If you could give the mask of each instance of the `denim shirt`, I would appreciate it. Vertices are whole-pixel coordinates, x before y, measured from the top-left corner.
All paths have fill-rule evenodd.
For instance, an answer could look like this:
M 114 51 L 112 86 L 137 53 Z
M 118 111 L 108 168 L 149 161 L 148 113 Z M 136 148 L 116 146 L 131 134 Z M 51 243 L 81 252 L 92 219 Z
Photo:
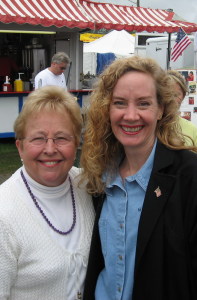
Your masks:
M 135 259 L 137 238 L 138 227 L 144 200 L 147 187 L 152 169 L 156 145 L 156 140 L 154 146 L 147 160 L 140 170 L 134 175 L 125 178 L 124 184 L 119 174 L 107 185 L 106 192 L 106 198 L 104 202 L 99 222 L 99 229 L 101 240 L 102 250 L 105 262 L 105 267 L 99 275 L 96 287 L 95 298 L 97 300 L 131 300 L 133 287 Z

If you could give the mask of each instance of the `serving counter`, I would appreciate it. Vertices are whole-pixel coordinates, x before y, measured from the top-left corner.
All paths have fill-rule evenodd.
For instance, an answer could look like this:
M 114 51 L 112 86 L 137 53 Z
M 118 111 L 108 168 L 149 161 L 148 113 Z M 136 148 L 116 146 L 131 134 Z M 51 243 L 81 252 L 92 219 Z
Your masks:
M 22 108 L 24 102 L 30 92 L 26 91 L 27 92 L 0 92 L 0 138 L 9 138 L 14 137 L 13 125 L 15 120 L 20 112 Z M 81 108 L 87 107 L 88 103 L 89 94 L 90 94 L 92 90 L 91 89 L 88 89 L 84 90 L 70 90 L 69 92 L 73 94 L 73 95 L 77 97 L 77 100 Z

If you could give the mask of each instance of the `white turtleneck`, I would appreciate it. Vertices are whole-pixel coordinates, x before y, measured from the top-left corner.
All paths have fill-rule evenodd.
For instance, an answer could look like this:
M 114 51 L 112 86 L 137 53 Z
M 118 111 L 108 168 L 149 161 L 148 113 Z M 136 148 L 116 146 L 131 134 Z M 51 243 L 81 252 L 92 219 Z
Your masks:
M 83 292 L 83 288 L 86 271 L 94 217 L 94 210 L 90 195 L 87 194 L 85 188 L 78 186 L 78 180 L 79 169 L 72 167 L 69 173 L 73 187 L 76 204 L 76 210 L 77 220 L 74 229 L 68 235 L 62 236 L 51 229 L 38 210 L 29 194 L 20 174 L 20 169 L 9 179 L 0 186 L 0 296 L 0 300 L 17 300 L 26 299 L 33 300 L 37 299 L 46 300 L 72 300 L 77 299 L 77 291 Z M 70 192 L 70 185 L 68 179 L 61 185 L 57 187 L 46 187 L 39 184 L 29 177 L 23 166 L 22 168 L 23 172 L 32 191 L 44 212 L 54 226 L 63 231 L 67 231 L 71 226 L 73 218 L 72 198 Z
M 73 214 L 72 199 L 70 185 L 68 176 L 64 183 L 56 187 L 50 187 L 44 186 L 38 183 L 31 178 L 28 174 L 23 166 L 22 168 L 24 175 L 31 190 L 35 196 L 38 203 L 41 208 L 46 216 L 56 229 L 60 230 L 64 232 L 69 230 L 73 222 Z M 47 223 L 35 205 L 22 180 L 21 182 L 21 187 L 27 196 L 25 199 L 35 214 L 43 223 L 46 229 L 54 240 L 55 240 L 63 247 L 67 249 L 72 250 L 76 249 L 80 235 L 80 217 L 78 209 L 78 201 L 75 200 L 76 208 L 76 223 L 74 229 L 72 230 L 72 234 L 63 235 L 59 234 L 52 229 Z M 75 198 L 76 198 L 75 191 L 73 190 Z

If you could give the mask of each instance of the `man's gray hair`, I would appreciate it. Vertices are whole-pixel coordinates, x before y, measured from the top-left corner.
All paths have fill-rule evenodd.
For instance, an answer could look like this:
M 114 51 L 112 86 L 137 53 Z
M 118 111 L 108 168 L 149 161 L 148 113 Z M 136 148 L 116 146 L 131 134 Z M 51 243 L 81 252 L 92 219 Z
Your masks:
M 54 63 L 61 64 L 59 63 L 64 63 L 68 64 L 70 63 L 70 59 L 68 55 L 64 52 L 59 52 L 55 54 L 54 55 L 52 58 L 51 62 Z

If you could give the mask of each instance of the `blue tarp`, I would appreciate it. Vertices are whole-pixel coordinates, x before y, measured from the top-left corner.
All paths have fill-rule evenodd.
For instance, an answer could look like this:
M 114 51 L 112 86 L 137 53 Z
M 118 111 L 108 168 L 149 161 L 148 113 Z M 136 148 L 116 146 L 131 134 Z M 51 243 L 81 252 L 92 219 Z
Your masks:
M 114 53 L 97 53 L 97 65 L 96 74 L 98 75 L 102 72 L 105 67 L 109 65 L 112 61 L 116 59 L 116 57 Z

